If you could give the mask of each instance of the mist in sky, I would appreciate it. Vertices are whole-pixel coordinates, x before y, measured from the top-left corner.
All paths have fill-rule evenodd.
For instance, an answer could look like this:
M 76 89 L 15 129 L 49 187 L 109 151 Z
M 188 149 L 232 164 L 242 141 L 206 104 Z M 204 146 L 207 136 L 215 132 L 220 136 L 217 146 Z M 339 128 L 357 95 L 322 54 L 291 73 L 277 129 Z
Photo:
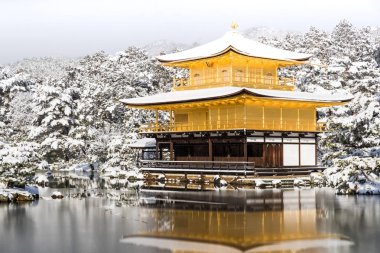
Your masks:
M 0 63 L 7 63 L 30 57 L 77 57 L 103 50 L 110 53 L 122 50 L 132 45 L 143 46 L 153 41 L 164 40 L 190 44 L 197 42 L 203 43 L 218 38 L 228 31 L 232 21 L 236 21 L 239 25 L 241 30 L 257 26 L 264 26 L 276 29 L 296 31 L 306 31 L 311 25 L 330 31 L 340 20 L 347 19 L 356 26 L 380 26 L 380 0 L 266 0 L 262 1 L 250 0 L 110 0 L 0 0 Z

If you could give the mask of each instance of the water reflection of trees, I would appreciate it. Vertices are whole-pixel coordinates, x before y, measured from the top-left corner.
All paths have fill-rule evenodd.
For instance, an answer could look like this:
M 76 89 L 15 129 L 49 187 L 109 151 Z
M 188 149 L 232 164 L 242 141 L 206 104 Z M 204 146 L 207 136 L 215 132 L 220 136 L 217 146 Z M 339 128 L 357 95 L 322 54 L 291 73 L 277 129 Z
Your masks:
M 323 209 L 326 213 L 324 219 L 320 219 L 318 223 L 320 229 L 324 231 L 339 232 L 344 231 L 346 235 L 350 237 L 355 241 L 355 245 L 353 248 L 353 252 L 377 252 L 380 247 L 380 241 L 377 239 L 380 235 L 380 198 L 377 196 L 330 196 L 334 194 L 330 192 L 324 192 L 323 196 L 325 200 Z

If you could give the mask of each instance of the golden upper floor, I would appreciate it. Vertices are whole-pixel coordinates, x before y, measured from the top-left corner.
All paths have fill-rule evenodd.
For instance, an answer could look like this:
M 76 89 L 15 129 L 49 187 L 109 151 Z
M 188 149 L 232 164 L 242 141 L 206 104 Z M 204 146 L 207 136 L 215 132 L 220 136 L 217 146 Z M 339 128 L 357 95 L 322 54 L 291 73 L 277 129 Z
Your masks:
M 296 80 L 291 76 L 278 76 L 278 68 L 284 64 L 279 61 L 266 59 L 259 59 L 240 55 L 232 51 L 230 51 L 220 56 L 211 58 L 204 60 L 197 60 L 190 63 L 186 63 L 186 65 L 180 64 L 178 65 L 188 67 L 188 76 L 185 78 L 173 78 L 173 90 L 177 90 L 200 89 L 227 86 L 247 87 L 249 88 L 264 89 L 295 90 L 294 81 Z
M 183 68 L 188 69 L 188 76 L 180 78 L 173 78 L 173 90 L 200 89 L 227 86 L 233 86 L 262 89 L 294 90 L 294 77 L 279 76 L 278 69 L 289 66 L 302 64 L 312 56 L 310 55 L 297 53 L 272 47 L 246 38 L 235 31 L 232 31 L 227 33 L 221 38 L 206 44 L 187 50 L 180 52 L 156 57 L 158 60 L 167 66 Z

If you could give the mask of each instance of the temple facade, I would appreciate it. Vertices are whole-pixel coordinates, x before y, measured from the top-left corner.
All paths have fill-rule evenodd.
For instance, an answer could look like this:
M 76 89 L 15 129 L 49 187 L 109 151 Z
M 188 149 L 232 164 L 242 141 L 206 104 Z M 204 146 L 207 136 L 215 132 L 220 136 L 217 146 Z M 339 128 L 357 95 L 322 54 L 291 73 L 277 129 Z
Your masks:
M 293 52 L 271 47 L 248 39 L 233 29 L 219 39 L 188 50 L 155 57 L 165 66 L 188 69 L 188 76 L 181 78 L 174 77 L 172 91 L 156 95 L 121 100 L 129 107 L 155 111 L 157 117 L 151 123 L 141 126 L 141 133 L 145 138 L 155 138 L 155 146 L 145 147 L 145 152 L 153 152 L 155 159 L 146 161 L 151 172 L 167 169 L 167 172 L 188 171 L 218 172 L 227 174 L 240 173 L 252 173 L 273 171 L 273 174 L 293 174 L 297 172 L 305 173 L 322 168 L 318 166 L 317 155 L 317 134 L 325 130 L 325 124 L 317 120 L 317 109 L 321 107 L 338 106 L 350 101 L 352 97 L 324 94 L 311 93 L 296 91 L 294 77 L 280 75 L 280 69 L 307 63 L 311 55 Z M 169 116 L 166 122 L 159 121 L 159 114 L 163 112 Z

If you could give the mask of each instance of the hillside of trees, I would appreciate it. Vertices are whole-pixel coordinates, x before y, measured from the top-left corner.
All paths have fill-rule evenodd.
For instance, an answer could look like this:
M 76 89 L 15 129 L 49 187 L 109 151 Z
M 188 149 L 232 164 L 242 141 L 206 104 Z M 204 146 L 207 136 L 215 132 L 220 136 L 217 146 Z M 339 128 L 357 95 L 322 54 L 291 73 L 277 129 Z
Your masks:
M 153 114 L 146 112 L 127 108 L 120 103 L 120 99 L 170 91 L 172 76 L 178 74 L 178 70 L 163 67 L 143 49 L 130 47 L 124 51 L 111 55 L 101 52 L 78 59 L 30 59 L 0 67 L 0 172 L 17 172 L 42 168 L 63 169 L 84 163 L 98 164 L 103 168 L 116 168 L 127 170 L 132 167 L 133 159 L 127 145 L 138 137 L 138 127 L 153 118 Z M 376 174 L 380 173 L 380 31 L 369 27 L 356 28 L 347 21 L 342 21 L 330 32 L 311 27 L 305 34 L 291 33 L 281 37 L 269 36 L 256 38 L 261 42 L 285 49 L 313 54 L 310 64 L 282 70 L 282 75 L 294 75 L 297 79 L 297 88 L 302 91 L 315 92 L 345 92 L 354 95 L 353 101 L 345 106 L 323 109 L 319 110 L 319 117 L 327 120 L 329 131 L 320 135 L 320 161 L 330 168 L 325 172 L 330 182 L 335 185 L 363 171 Z

